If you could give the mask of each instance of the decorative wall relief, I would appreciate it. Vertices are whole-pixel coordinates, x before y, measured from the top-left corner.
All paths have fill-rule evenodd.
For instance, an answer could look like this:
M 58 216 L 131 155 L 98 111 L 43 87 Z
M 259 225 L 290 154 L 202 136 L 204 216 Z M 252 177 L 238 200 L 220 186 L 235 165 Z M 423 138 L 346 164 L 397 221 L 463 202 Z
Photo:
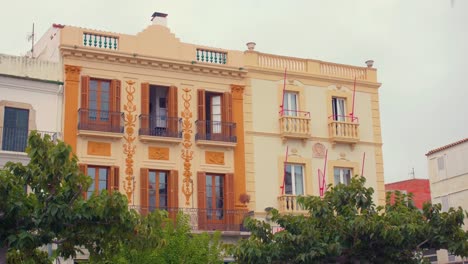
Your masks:
M 126 193 L 129 203 L 132 203 L 132 195 L 134 191 L 135 187 L 133 183 L 134 170 L 133 169 L 134 162 L 133 157 L 135 153 L 136 146 L 133 144 L 136 138 L 134 134 L 136 131 L 135 126 L 137 115 L 135 114 L 136 110 L 136 105 L 134 104 L 135 82 L 131 80 L 126 81 L 126 89 L 125 87 L 127 101 L 124 107 L 124 111 L 125 131 L 124 138 L 125 142 L 123 151 L 126 156 L 125 163 L 126 164 L 125 173 L 124 189 Z
M 87 154 L 90 155 L 109 156 L 111 156 L 111 143 L 101 142 L 88 141 L 87 148 Z
M 205 154 L 205 163 L 210 164 L 223 165 L 225 164 L 224 157 L 224 152 L 218 152 L 206 151 Z
M 190 109 L 190 102 L 192 97 L 190 88 L 184 88 L 183 91 L 184 92 L 182 96 L 184 109 L 181 113 L 182 121 L 182 130 L 183 140 L 182 145 L 181 156 L 184 162 L 183 182 L 182 187 L 182 191 L 184 194 L 186 199 L 185 203 L 186 207 L 190 205 L 190 198 L 193 193 L 193 182 L 191 178 L 192 174 L 191 169 L 191 161 L 193 158 L 193 152 L 191 149 L 192 145 L 192 141 L 191 141 L 193 130 L 192 131 L 193 126 L 191 120 L 193 115 Z
M 321 143 L 316 143 L 312 146 L 313 156 L 316 158 L 324 158 L 325 156 L 326 151 L 326 147 Z
M 149 147 L 148 150 L 148 158 L 152 160 L 169 160 L 169 148 L 155 147 Z

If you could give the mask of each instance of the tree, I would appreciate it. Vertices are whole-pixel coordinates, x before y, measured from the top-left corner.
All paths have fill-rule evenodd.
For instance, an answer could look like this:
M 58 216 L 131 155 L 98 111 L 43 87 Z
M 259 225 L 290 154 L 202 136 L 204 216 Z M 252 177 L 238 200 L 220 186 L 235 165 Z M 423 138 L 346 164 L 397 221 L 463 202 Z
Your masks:
M 250 218 L 245 222 L 252 233 L 250 238 L 239 242 L 231 251 L 238 263 L 399 263 L 419 263 L 418 254 L 424 249 L 439 249 L 444 248 L 457 255 L 468 256 L 468 233 L 461 228 L 466 214 L 462 208 L 451 209 L 447 212 L 441 212 L 440 204 L 436 205 L 426 204 L 422 212 L 413 205 L 411 195 L 395 194 L 395 203 L 391 203 L 388 195 L 385 207 L 376 207 L 372 200 L 373 189 L 364 187 L 365 179 L 361 177 L 354 177 L 348 186 L 340 184 L 335 187 L 330 187 L 323 198 L 311 196 L 297 198 L 299 203 L 308 211 L 308 215 L 280 215 L 277 210 L 272 210 L 272 221 L 280 225 L 285 230 L 272 234 L 270 224 Z
M 214 264 L 223 263 L 222 258 L 222 247 L 220 241 L 220 233 L 217 232 L 212 235 L 206 233 L 198 234 L 192 234 L 189 222 L 189 217 L 181 213 L 178 214 L 176 220 L 170 219 L 166 211 L 154 211 L 147 216 L 143 216 L 135 228 L 135 233 L 132 239 L 121 241 L 119 247 L 119 253 L 112 255 L 100 256 L 91 260 L 96 263 L 141 263 L 139 264 L 165 263 L 184 264 L 182 263 L 199 264 Z
M 112 251 L 119 240 L 126 239 L 132 235 L 137 216 L 136 212 L 127 208 L 127 200 L 125 196 L 116 192 L 110 195 L 105 191 L 98 195 L 94 195 L 88 200 L 84 200 L 82 196 L 83 191 L 87 189 L 91 182 L 90 178 L 79 171 L 76 156 L 72 155 L 71 147 L 62 142 L 54 143 L 48 135 L 43 138 L 38 134 L 34 132 L 29 137 L 27 151 L 30 161 L 26 166 L 20 163 L 8 163 L 0 172 L 0 263 L 6 263 L 6 254 L 9 249 L 16 250 L 27 255 L 32 254 L 38 247 L 52 243 L 57 244 L 57 255 L 64 257 L 76 256 L 77 246 L 85 247 L 92 256 Z

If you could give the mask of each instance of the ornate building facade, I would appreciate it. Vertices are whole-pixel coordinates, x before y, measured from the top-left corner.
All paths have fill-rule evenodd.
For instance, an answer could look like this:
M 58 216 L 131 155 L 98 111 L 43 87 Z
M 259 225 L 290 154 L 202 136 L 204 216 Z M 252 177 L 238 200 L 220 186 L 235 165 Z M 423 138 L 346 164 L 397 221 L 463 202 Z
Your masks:
M 368 186 L 375 188 L 375 199 L 381 204 L 385 199 L 379 105 L 379 86 L 375 70 L 369 61 L 368 68 L 266 54 L 255 51 L 253 43 L 248 43 L 249 51 L 226 50 L 184 43 L 174 36 L 166 26 L 166 14 L 154 13 L 153 24 L 134 36 L 55 24 L 36 45 L 37 58 L 62 62 L 64 69 L 64 141 L 71 145 L 80 161 L 81 169 L 95 181 L 86 196 L 105 189 L 126 194 L 129 204 L 143 213 L 159 208 L 167 209 L 172 216 L 177 210 L 189 213 L 193 230 L 220 230 L 226 232 L 243 232 L 242 222 L 247 212 L 260 218 L 264 217 L 268 208 L 273 207 L 289 213 L 304 213 L 296 204 L 297 195 L 319 195 L 325 191 L 327 184 L 347 183 L 353 175 L 365 175 Z

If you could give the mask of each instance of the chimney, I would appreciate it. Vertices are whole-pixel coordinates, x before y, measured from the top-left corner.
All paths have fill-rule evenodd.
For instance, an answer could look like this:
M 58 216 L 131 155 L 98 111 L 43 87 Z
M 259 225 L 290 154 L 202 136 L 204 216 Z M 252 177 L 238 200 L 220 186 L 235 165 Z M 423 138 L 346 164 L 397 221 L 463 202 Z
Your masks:
M 160 25 L 166 27 L 167 27 L 167 18 L 168 14 L 158 12 L 154 12 L 151 20 L 153 25 Z

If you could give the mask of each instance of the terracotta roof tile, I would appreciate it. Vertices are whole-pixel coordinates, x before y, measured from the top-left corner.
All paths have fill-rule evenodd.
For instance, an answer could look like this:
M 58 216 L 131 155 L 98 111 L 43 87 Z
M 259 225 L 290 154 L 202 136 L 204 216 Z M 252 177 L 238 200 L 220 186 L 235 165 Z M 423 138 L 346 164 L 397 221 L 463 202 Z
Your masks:
M 431 150 L 427 153 L 425 155 L 427 156 L 440 151 L 450 148 L 459 144 L 461 144 L 465 142 L 468 142 L 468 138 L 466 138 L 455 142 L 438 148 Z

